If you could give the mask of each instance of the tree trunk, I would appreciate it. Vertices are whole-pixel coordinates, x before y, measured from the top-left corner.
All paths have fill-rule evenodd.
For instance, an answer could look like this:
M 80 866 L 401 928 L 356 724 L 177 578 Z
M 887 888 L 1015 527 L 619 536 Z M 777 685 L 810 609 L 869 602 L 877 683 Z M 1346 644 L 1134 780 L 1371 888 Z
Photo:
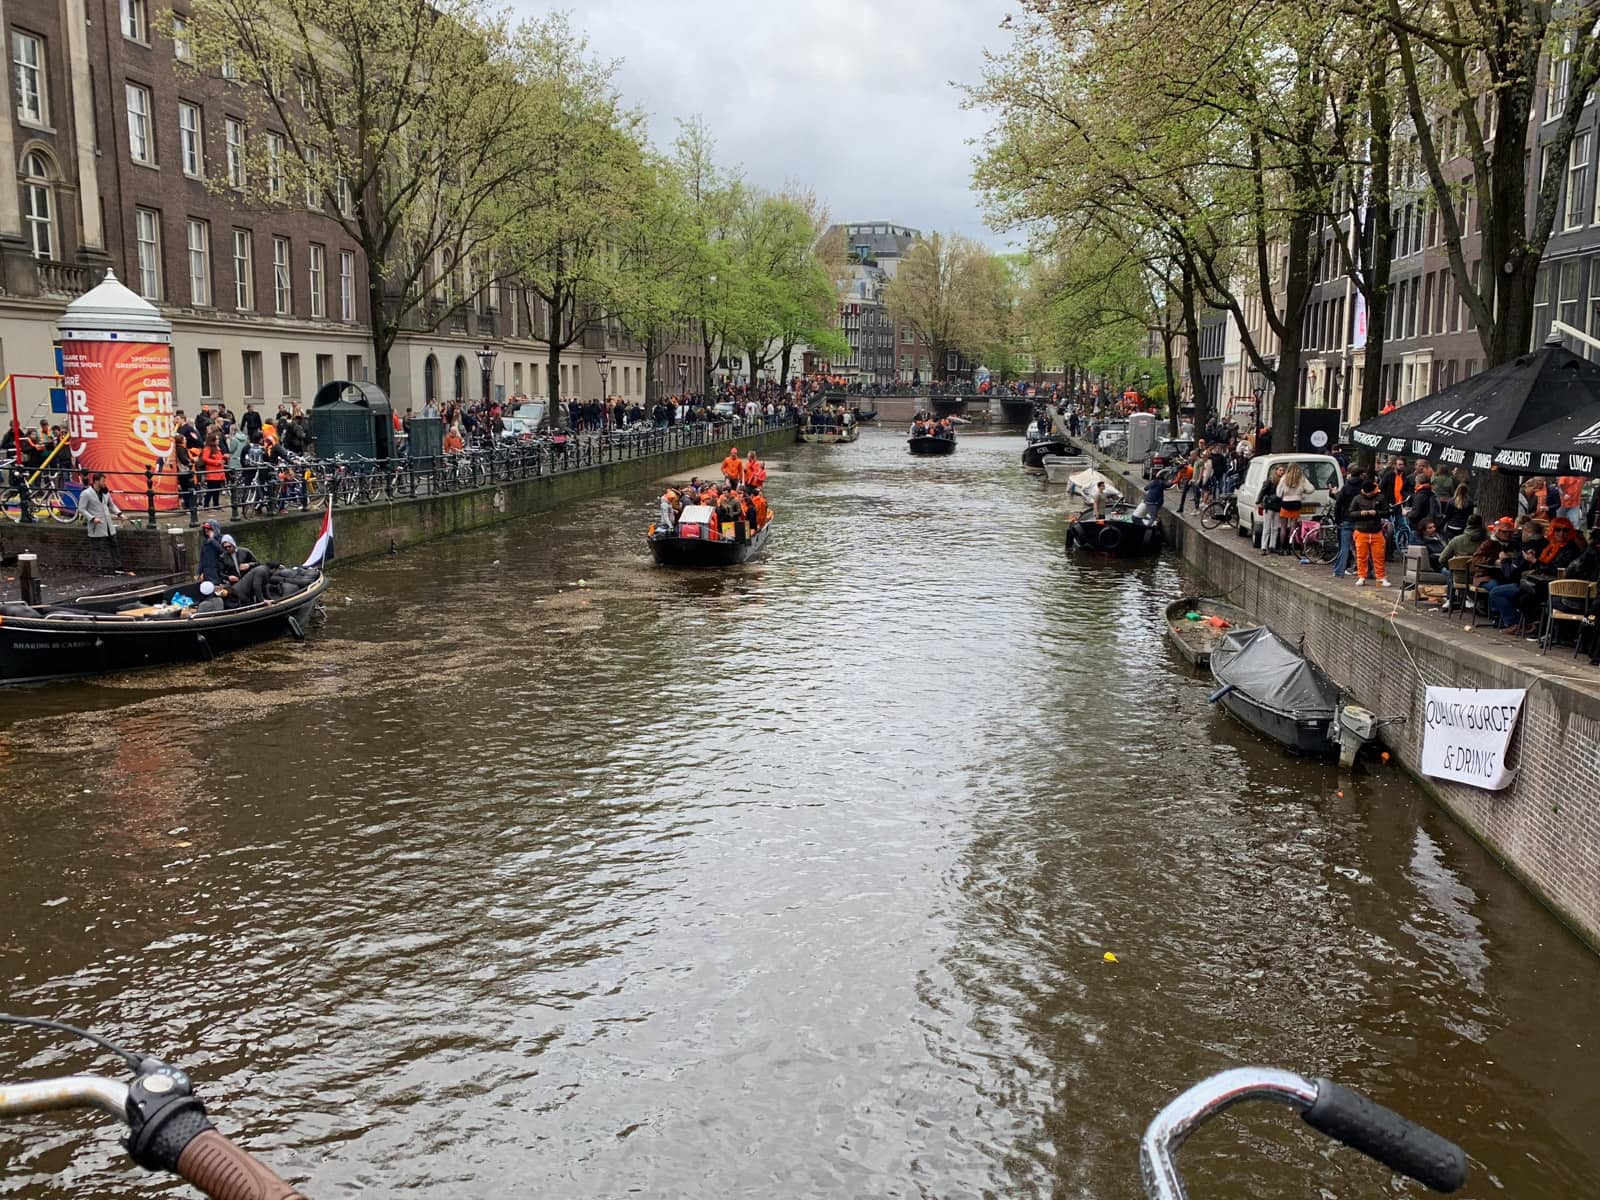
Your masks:
M 1201 437 L 1212 418 L 1210 395 L 1206 388 L 1201 365 L 1200 340 L 1192 264 L 1185 258 L 1181 267 L 1180 284 L 1181 312 L 1186 342 L 1186 356 L 1191 388 L 1194 398 L 1196 435 Z
M 779 388 L 786 388 L 789 376 L 793 347 L 791 343 L 784 342 L 781 351 Z
M 655 365 L 659 352 L 659 340 L 656 331 L 652 330 L 642 341 L 645 358 L 645 388 L 644 405 L 648 410 L 659 400 L 659 389 L 656 377 Z
M 1178 437 L 1180 397 L 1174 359 L 1173 344 L 1175 330 L 1173 325 L 1170 304 L 1164 312 L 1161 332 L 1167 395 L 1169 435 L 1174 438 Z
M 703 324 L 702 329 L 703 357 L 703 386 L 702 395 L 708 402 L 713 392 L 713 380 L 714 362 L 712 356 L 713 341 L 708 329 Z
M 1316 222 L 1310 210 L 1314 200 L 1313 184 L 1297 173 L 1294 202 L 1297 210 L 1290 221 L 1288 239 L 1288 264 L 1279 351 L 1271 410 L 1271 448 L 1274 453 L 1290 452 L 1296 444 L 1296 412 L 1299 402 L 1299 379 L 1306 312 L 1313 279 L 1316 253 Z
M 373 354 L 373 373 L 376 386 L 389 396 L 392 377 L 390 355 L 396 336 L 395 322 L 391 321 L 384 302 L 382 270 L 375 266 L 372 257 L 367 256 L 367 267 L 369 302 L 368 325 Z

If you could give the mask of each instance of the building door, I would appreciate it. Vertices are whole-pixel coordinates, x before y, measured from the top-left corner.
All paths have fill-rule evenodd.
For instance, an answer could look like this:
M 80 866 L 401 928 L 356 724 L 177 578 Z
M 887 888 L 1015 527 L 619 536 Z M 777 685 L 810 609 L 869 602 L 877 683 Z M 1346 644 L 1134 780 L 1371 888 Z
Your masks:
M 463 356 L 458 356 L 455 361 L 454 374 L 454 398 L 456 403 L 464 403 L 466 396 L 466 361 Z
M 437 381 L 438 365 L 437 358 L 430 353 L 425 362 L 424 383 L 425 403 L 435 403 L 437 399 Z

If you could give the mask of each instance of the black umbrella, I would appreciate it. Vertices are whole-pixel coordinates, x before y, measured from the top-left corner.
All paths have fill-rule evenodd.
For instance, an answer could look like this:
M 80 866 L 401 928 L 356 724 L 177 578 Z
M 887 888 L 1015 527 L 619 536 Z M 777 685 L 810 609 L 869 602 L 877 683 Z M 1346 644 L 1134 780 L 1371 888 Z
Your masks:
M 1534 471 L 1500 462 L 1496 452 L 1544 426 L 1600 405 L 1600 367 L 1558 345 L 1551 344 L 1366 422 L 1351 431 L 1356 443 L 1383 452 L 1410 454 L 1443 463 L 1488 470 L 1498 463 L 1505 469 Z
M 1600 460 L 1600 401 L 1578 409 L 1567 416 L 1537 427 L 1508 442 L 1497 450 L 1494 456 L 1494 465 L 1506 470 L 1526 473 L 1592 476 L 1598 474 L 1597 464 Z

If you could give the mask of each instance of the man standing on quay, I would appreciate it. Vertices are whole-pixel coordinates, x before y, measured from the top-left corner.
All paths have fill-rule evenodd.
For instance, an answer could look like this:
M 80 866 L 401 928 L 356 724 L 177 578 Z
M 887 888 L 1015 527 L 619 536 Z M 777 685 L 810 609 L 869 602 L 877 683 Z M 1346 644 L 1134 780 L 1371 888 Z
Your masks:
M 91 487 L 80 494 L 78 505 L 87 525 L 87 530 L 97 567 L 107 574 L 116 574 L 121 572 L 120 552 L 117 540 L 116 519 L 123 513 L 109 493 L 104 473 L 95 473 L 91 479 Z

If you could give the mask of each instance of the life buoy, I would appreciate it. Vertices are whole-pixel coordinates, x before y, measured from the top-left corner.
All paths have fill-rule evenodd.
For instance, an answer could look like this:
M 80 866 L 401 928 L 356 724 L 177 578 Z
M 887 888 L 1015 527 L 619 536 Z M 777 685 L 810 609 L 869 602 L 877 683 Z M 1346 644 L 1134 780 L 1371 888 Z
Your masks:
M 1118 549 L 1123 541 L 1123 531 L 1118 527 L 1108 522 L 1099 531 L 1097 537 L 1097 545 L 1099 549 L 1110 552 Z

